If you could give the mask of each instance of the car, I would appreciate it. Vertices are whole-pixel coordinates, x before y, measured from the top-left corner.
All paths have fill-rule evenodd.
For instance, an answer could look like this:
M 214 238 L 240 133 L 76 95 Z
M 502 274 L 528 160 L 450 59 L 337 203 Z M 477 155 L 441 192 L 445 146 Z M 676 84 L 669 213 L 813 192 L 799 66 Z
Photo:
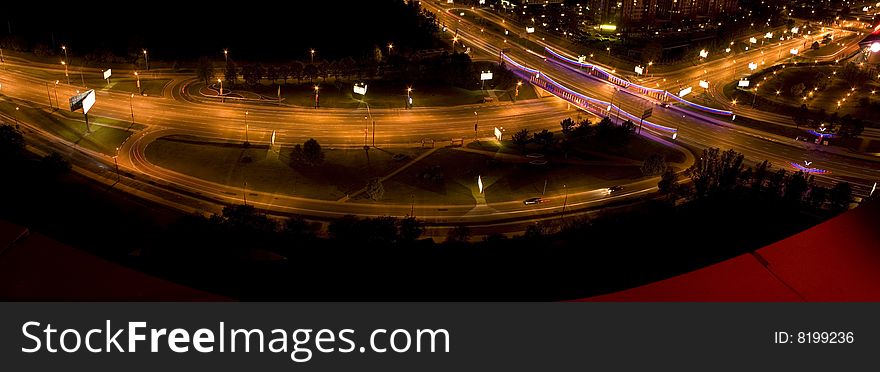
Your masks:
M 623 190 L 623 186 L 617 185 L 613 185 L 608 188 L 608 192 L 610 193 L 619 191 Z
M 538 197 L 532 197 L 534 198 L 530 198 L 523 201 L 524 205 L 530 205 L 539 204 L 545 201 L 542 198 Z

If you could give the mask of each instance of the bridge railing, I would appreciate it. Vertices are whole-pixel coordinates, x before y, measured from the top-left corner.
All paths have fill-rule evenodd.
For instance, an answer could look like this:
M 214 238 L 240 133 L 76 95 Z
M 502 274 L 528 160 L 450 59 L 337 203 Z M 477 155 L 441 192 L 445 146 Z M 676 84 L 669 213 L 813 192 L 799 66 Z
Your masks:
M 661 100 L 672 99 L 697 110 L 719 115 L 728 116 L 733 115 L 732 111 L 717 109 L 697 104 L 686 100 L 673 93 L 661 89 L 657 89 L 643 86 L 633 83 L 614 75 L 601 67 L 593 64 L 578 61 L 562 55 L 545 46 L 546 51 L 558 60 L 580 67 L 589 68 L 591 75 L 595 76 L 627 89 Z
M 560 84 L 536 70 L 525 66 L 513 60 L 502 52 L 501 56 L 506 63 L 511 67 L 511 71 L 536 86 L 568 102 L 585 111 L 601 116 L 609 116 L 614 112 L 632 121 L 664 132 L 675 133 L 677 129 L 642 120 L 638 117 L 609 102 L 604 101 L 587 96 L 574 91 Z

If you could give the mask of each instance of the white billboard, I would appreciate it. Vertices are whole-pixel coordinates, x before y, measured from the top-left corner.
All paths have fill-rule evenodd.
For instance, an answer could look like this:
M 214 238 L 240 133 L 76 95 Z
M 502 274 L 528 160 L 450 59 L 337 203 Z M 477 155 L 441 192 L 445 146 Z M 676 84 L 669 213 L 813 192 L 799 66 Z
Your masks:
M 494 133 L 497 140 L 500 141 L 502 140 L 502 131 L 497 127 L 494 128 Z
M 700 57 L 703 58 L 707 58 L 708 56 L 708 51 L 704 50 L 701 50 L 700 53 Z
M 365 95 L 367 91 L 367 85 L 365 84 L 355 84 L 353 87 L 353 89 L 354 93 L 362 95 Z
M 111 69 L 108 69 L 103 72 L 103 76 L 105 80 L 110 78 L 111 76 Z
M 493 73 L 490 71 L 484 71 L 486 72 L 481 72 L 480 79 L 480 80 L 484 81 L 493 79 Z
M 799 32 L 799 27 L 793 27 L 791 30 L 792 33 L 795 34 Z
M 766 33 L 764 37 L 768 39 L 774 38 L 773 37 L 773 33 L 771 32 L 767 32 L 769 33 Z
M 586 56 L 582 55 L 578 57 L 578 62 L 581 63 L 585 63 L 586 59 Z
M 741 87 L 749 87 L 750 83 L 749 80 L 745 79 L 738 81 L 738 86 Z
M 699 82 L 699 86 L 702 88 L 707 89 L 709 88 L 709 84 L 708 81 L 700 80 Z
M 533 27 L 526 27 L 526 32 L 530 34 L 535 32 L 535 28 Z
M 678 95 L 679 97 L 683 97 L 691 93 L 692 91 L 692 87 L 688 87 L 686 88 L 681 90 Z
M 755 37 L 751 37 L 749 40 L 750 43 L 757 43 L 757 39 Z
M 797 55 L 799 53 L 799 49 L 797 48 L 793 48 L 790 50 L 790 54 L 795 55 Z
M 754 70 L 757 69 L 758 66 L 757 63 L 753 62 L 751 63 L 749 63 L 748 66 L 750 70 Z
M 639 75 L 642 75 L 644 70 L 642 66 L 636 66 L 634 71 Z
M 90 89 L 88 93 L 85 97 L 82 102 L 82 105 L 84 113 L 87 114 L 90 109 L 95 103 L 96 102 L 95 91 Z

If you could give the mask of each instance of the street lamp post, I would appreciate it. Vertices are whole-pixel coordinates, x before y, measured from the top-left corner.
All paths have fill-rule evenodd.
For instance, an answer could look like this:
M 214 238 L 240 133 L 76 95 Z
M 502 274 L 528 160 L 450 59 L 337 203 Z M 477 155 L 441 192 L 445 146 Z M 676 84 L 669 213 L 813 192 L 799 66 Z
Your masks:
M 69 63 L 69 59 L 68 54 L 66 47 L 67 46 L 62 45 L 62 50 L 64 51 L 65 57 L 65 62 L 68 63 Z
M 367 146 L 368 126 L 369 124 L 368 117 L 366 114 L 364 117 L 365 128 L 364 126 L 364 147 L 365 149 L 369 146 Z
M 133 104 L 133 99 L 134 95 L 133 92 L 130 96 L 130 104 L 131 120 L 132 126 L 134 123 Z
M 18 118 L 18 112 L 20 109 L 17 105 L 15 109 L 16 111 L 15 119 L 16 121 L 16 125 L 17 127 L 20 126 L 20 122 Z
M 315 85 L 314 87 L 315 95 L 315 109 L 318 109 L 319 105 L 319 86 Z
M 118 182 L 120 181 L 120 177 L 118 161 L 119 147 L 116 147 L 116 152 L 114 156 L 113 157 L 115 165 L 116 174 L 117 178 L 116 177 L 116 182 Z
M 139 78 L 139 74 L 136 70 L 134 73 L 134 76 L 135 74 L 137 80 L 136 85 L 138 94 L 140 95 L 142 94 L 140 81 Z
M 246 146 L 249 145 L 249 126 L 248 119 L 249 111 L 246 111 L 245 114 L 245 119 L 246 135 L 245 144 Z
M 59 80 L 56 80 L 53 88 L 55 97 L 56 105 L 57 106 L 60 108 L 60 104 L 58 100 L 57 89 L 57 85 L 59 84 Z
M 390 56 L 392 51 L 393 45 L 394 44 L 390 43 L 388 44 L 388 48 L 389 56 Z
M 565 184 L 563 184 L 564 194 L 565 194 L 564 199 L 564 201 L 561 214 L 561 218 L 564 218 L 565 211 L 567 204 L 567 188 Z
M 70 85 L 70 81 L 67 64 L 65 61 L 61 61 L 61 64 L 64 66 L 65 70 L 65 75 L 67 79 L 67 84 Z
M 226 49 L 225 48 L 223 52 L 224 54 L 225 63 L 228 65 L 228 50 Z
M 474 113 L 475 117 L 474 132 L 474 140 L 476 143 L 477 139 L 478 123 L 478 114 L 475 110 Z
M 518 81 L 516 85 L 516 87 L 514 101 L 515 102 L 517 101 L 519 93 L 519 90 L 523 83 L 521 82 L 523 81 Z
M 311 59 L 311 63 L 314 64 L 314 60 L 315 50 L 313 49 L 310 50 Z
M 52 100 L 51 95 L 49 88 L 48 82 L 46 82 L 47 94 L 47 96 L 49 103 L 51 109 L 55 109 L 54 108 L 52 104 Z
M 146 69 L 149 70 L 150 68 L 149 66 L 148 53 L 146 49 L 143 49 L 143 53 L 145 58 Z
M 412 97 L 411 95 L 412 89 L 413 88 L 409 87 L 407 89 L 407 105 L 408 109 L 411 109 L 412 107 Z

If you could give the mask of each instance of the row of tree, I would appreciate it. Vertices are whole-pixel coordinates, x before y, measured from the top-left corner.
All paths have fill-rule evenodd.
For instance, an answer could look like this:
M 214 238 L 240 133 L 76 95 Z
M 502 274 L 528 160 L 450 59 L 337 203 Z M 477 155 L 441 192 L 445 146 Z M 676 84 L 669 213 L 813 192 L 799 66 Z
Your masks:
M 395 55 L 385 59 L 366 58 L 357 60 L 351 57 L 346 57 L 338 60 L 309 62 L 295 61 L 288 64 L 269 64 L 253 63 L 240 66 L 231 60 L 223 66 L 222 70 L 218 71 L 211 59 L 207 57 L 200 58 L 196 67 L 196 77 L 207 84 L 216 81 L 218 74 L 223 76 L 228 88 L 232 88 L 240 77 L 248 86 L 254 86 L 265 80 L 273 84 L 281 80 L 282 84 L 287 84 L 288 80 L 296 80 L 297 84 L 307 81 L 311 83 L 319 80 L 325 82 L 330 79 L 351 81 L 353 79 L 361 80 L 381 77 L 393 81 L 420 82 L 440 82 L 460 87 L 471 88 L 479 85 L 479 70 L 468 54 L 443 52 L 436 55 L 419 57 Z M 503 66 L 494 70 L 494 76 L 491 86 L 509 86 L 517 78 Z
M 691 183 L 679 184 L 677 176 L 670 167 L 665 170 L 658 185 L 659 191 L 672 200 L 679 197 L 687 199 L 698 199 L 725 196 L 772 198 L 780 200 L 792 205 L 815 211 L 825 210 L 836 213 L 849 209 L 853 201 L 853 190 L 848 182 L 839 182 L 829 189 L 816 183 L 814 176 L 801 171 L 791 172 L 783 168 L 774 169 L 771 163 L 765 160 L 753 166 L 746 166 L 744 155 L 733 150 L 722 151 L 716 148 L 710 148 L 703 151 L 698 161 L 685 172 Z

